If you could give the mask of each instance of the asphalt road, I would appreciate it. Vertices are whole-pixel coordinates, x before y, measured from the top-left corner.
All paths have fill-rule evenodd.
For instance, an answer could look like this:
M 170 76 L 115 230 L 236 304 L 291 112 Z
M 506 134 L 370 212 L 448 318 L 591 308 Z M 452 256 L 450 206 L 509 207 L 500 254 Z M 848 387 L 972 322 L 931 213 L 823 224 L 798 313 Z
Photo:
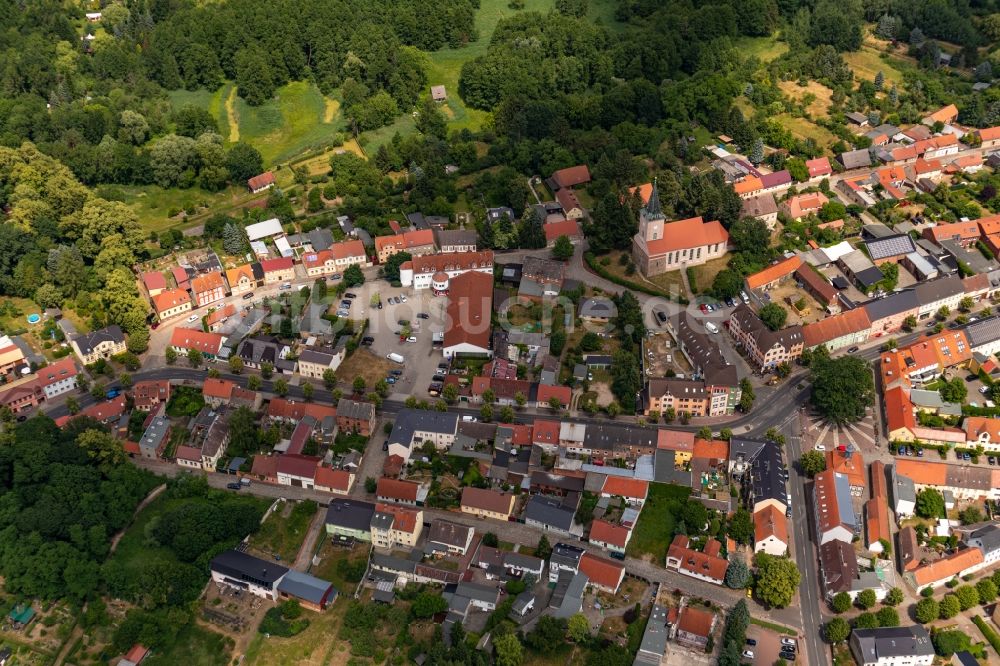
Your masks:
M 795 408 L 782 423 L 780 428 L 786 439 L 785 452 L 789 470 L 789 496 L 792 507 L 792 517 L 789 521 L 792 527 L 793 555 L 801 573 L 798 605 L 801 612 L 801 625 L 804 631 L 808 664 L 826 664 L 830 663 L 829 650 L 823 641 L 821 633 L 823 622 L 822 611 L 823 599 L 819 579 L 817 551 L 809 530 L 812 517 L 810 494 L 813 483 L 804 475 L 800 473 L 797 463 L 802 454 L 801 425 L 801 410 Z

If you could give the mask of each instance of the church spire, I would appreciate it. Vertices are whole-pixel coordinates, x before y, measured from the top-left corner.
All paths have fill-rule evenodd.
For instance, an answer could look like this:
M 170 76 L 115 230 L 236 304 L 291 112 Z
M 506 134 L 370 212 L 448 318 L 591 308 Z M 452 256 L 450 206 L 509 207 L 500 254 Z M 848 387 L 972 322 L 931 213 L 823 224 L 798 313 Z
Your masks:
M 645 217 L 648 219 L 663 219 L 664 216 L 661 207 L 658 191 L 657 179 L 654 178 L 652 186 L 652 190 L 648 200 L 644 208 Z

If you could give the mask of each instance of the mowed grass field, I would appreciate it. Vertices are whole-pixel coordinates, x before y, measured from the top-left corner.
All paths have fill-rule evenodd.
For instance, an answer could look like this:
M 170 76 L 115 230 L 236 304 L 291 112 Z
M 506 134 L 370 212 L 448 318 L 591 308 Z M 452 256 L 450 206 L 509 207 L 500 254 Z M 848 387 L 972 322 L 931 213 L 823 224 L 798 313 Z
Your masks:
M 855 73 L 856 79 L 860 79 L 872 81 L 881 70 L 887 83 L 900 85 L 904 78 L 901 70 L 906 64 L 890 56 L 884 58 L 879 50 L 868 44 L 864 44 L 859 51 L 842 53 L 844 60 Z
M 789 50 L 788 44 L 777 40 L 777 32 L 769 37 L 744 37 L 734 41 L 735 45 L 744 55 L 751 56 L 755 56 L 764 62 L 770 62 L 778 58 Z
M 832 90 L 822 84 L 815 81 L 808 81 L 807 85 L 803 87 L 795 81 L 779 81 L 778 86 L 782 92 L 798 102 L 807 94 L 812 94 L 815 99 L 805 108 L 812 118 L 822 117 L 826 115 L 831 105 Z

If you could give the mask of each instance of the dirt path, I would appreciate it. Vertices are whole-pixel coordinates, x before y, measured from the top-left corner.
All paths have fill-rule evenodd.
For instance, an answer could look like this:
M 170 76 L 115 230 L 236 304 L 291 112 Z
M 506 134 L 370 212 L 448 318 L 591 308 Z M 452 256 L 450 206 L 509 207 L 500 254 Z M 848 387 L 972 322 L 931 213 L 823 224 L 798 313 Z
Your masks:
M 225 102 L 225 107 L 230 130 L 229 142 L 233 143 L 238 142 L 240 137 L 239 130 L 239 124 L 237 115 L 235 109 L 235 104 L 237 92 L 236 86 L 233 86 Z
M 323 120 L 323 122 L 327 124 L 332 123 L 340 109 L 340 101 L 333 99 L 326 99 Z
M 65 660 L 72 648 L 82 636 L 82 629 L 78 623 L 77 623 L 70 635 L 63 644 L 53 663 L 54 666 L 61 666 Z
M 316 513 L 300 548 L 294 563 L 293 568 L 299 571 L 307 571 L 311 563 L 311 560 L 316 548 L 316 543 L 325 524 L 325 511 L 320 508 Z
M 139 514 L 146 506 L 154 500 L 167 488 L 167 484 L 161 484 L 152 490 L 147 496 L 136 508 L 133 514 L 133 518 L 130 524 L 115 534 L 112 540 L 109 552 L 113 554 L 120 540 Z

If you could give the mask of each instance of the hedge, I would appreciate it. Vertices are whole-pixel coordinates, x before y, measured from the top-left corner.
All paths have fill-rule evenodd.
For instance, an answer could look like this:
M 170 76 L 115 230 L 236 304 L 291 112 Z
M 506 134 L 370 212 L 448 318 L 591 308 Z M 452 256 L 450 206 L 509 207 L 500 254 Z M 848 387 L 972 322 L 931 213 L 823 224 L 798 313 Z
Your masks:
M 779 624 L 751 617 L 750 623 L 759 626 L 770 629 L 779 633 L 791 636 L 797 636 L 799 632 Z
M 666 300 L 673 300 L 671 296 L 660 290 L 621 278 L 607 271 L 604 267 L 600 266 L 595 256 L 592 252 L 585 252 L 584 257 L 585 261 L 590 269 L 603 278 L 626 288 L 653 296 L 664 298 Z M 689 303 L 688 298 L 681 296 L 676 299 L 679 304 L 686 305 Z
M 989 627 L 981 617 L 977 615 L 972 618 L 973 621 L 983 634 L 996 652 L 1000 655 L 1000 636 L 990 627 Z

